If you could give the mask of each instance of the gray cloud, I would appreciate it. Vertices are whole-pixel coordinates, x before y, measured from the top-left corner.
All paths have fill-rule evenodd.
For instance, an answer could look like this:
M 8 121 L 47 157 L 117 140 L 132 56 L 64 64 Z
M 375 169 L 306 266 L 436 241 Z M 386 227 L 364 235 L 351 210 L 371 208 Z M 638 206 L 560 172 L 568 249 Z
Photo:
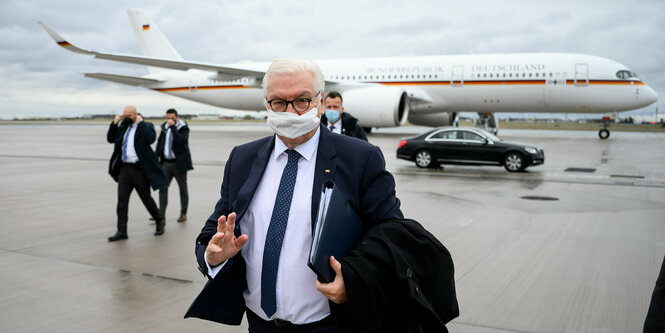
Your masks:
M 661 1 L 561 1 L 544 3 L 533 1 L 468 1 L 463 3 L 448 1 L 331 1 L 306 2 L 287 0 L 277 2 L 257 1 L 199 1 L 151 0 L 140 3 L 185 59 L 217 63 L 230 63 L 243 60 L 266 61 L 281 56 L 298 56 L 323 59 L 337 58 L 486 53 L 547 52 L 567 52 L 597 55 L 617 60 L 634 71 L 665 97 L 665 20 L 665 4 Z M 121 86 L 82 77 L 83 72 L 103 72 L 142 76 L 146 71 L 144 67 L 99 60 L 65 51 L 56 45 L 36 22 L 44 21 L 74 44 L 94 50 L 138 55 L 139 50 L 125 10 L 137 6 L 136 2 L 125 0 L 106 2 L 67 0 L 55 2 L 43 0 L 23 1 L 0 1 L 0 37 L 3 41 L 0 56 L 0 117 L 43 114 L 63 115 L 102 112 L 121 108 L 122 104 L 142 102 L 147 112 L 162 112 L 166 106 L 175 105 L 193 112 L 215 112 L 219 109 L 136 88 Z

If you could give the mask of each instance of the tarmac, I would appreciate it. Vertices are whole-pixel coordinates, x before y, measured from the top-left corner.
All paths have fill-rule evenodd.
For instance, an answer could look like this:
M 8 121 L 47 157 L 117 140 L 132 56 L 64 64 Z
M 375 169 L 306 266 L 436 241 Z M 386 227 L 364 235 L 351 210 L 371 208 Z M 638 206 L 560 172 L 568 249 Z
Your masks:
M 461 315 L 446 326 L 453 332 L 640 332 L 665 251 L 665 133 L 612 133 L 610 140 L 598 140 L 596 132 L 501 130 L 499 134 L 505 140 L 525 142 L 544 147 L 546 163 L 522 173 L 508 173 L 501 167 L 445 166 L 441 169 L 423 170 L 408 161 L 396 159 L 395 153 L 399 139 L 419 133 L 426 128 L 410 127 L 377 130 L 367 137 L 384 152 L 388 170 L 394 174 L 404 216 L 418 220 L 450 250 L 455 264 L 455 278 Z M 189 140 L 195 169 L 188 174 L 190 201 L 187 223 L 176 223 L 180 207 L 175 181 L 171 187 L 165 234 L 156 238 L 149 216 L 135 192 L 130 201 L 128 240 L 110 243 L 105 239 L 115 232 L 116 183 L 106 174 L 112 146 L 104 140 L 108 124 L 0 125 L 0 332 L 118 332 L 247 331 L 245 322 L 240 328 L 182 317 L 207 280 L 195 268 L 194 241 L 219 196 L 224 164 L 233 146 L 272 134 L 264 123 L 237 122 L 218 125 L 193 125 Z

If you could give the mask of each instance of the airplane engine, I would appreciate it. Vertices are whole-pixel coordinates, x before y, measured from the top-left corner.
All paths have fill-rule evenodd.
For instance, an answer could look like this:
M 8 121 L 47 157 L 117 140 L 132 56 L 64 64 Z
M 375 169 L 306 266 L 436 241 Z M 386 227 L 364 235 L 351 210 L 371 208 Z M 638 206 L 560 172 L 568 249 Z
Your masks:
M 451 126 L 456 118 L 456 113 L 452 112 L 439 112 L 441 113 L 421 114 L 415 114 L 411 113 L 408 117 L 409 122 L 415 125 L 428 126 Z
M 359 120 L 359 125 L 363 127 L 390 127 L 399 126 L 403 124 L 407 118 L 409 110 L 409 105 L 408 96 L 404 89 L 396 87 L 369 87 L 367 88 L 355 89 L 347 91 L 343 93 L 343 104 L 345 112 L 348 112 Z

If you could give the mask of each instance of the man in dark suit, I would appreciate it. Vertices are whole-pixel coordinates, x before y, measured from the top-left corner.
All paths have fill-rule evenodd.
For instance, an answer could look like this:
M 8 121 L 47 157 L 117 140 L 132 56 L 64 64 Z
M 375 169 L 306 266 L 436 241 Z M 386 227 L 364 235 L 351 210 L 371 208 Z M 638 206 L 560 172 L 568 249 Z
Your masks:
M 164 220 L 150 194 L 150 187 L 156 190 L 168 185 L 166 176 L 151 146 L 156 136 L 153 124 L 145 122 L 134 106 L 127 106 L 124 110 L 122 116 L 118 115 L 110 125 L 107 134 L 107 141 L 114 144 L 114 151 L 109 162 L 109 173 L 118 183 L 118 193 L 117 214 L 118 218 L 116 234 L 107 239 L 111 242 L 128 238 L 127 230 L 128 210 L 129 200 L 131 192 L 135 188 L 147 210 L 156 221 L 156 236 L 164 233 Z
M 189 128 L 186 122 L 179 118 L 177 111 L 174 109 L 170 109 L 165 112 L 167 120 L 160 126 L 161 130 L 157 143 L 156 152 L 168 179 L 168 185 L 159 190 L 159 203 L 160 215 L 165 216 L 165 213 L 168 201 L 168 188 L 174 176 L 178 184 L 181 206 L 180 215 L 177 222 L 185 222 L 186 218 L 188 203 L 187 176 L 187 171 L 192 170 L 193 168 L 188 142 L 189 132 Z
M 327 284 L 318 282 L 315 275 L 307 266 L 313 226 L 323 183 L 332 180 L 345 195 L 367 228 L 393 218 L 401 218 L 400 202 L 395 195 L 395 183 L 391 174 L 385 170 L 385 162 L 379 147 L 346 136 L 334 135 L 320 124 L 325 93 L 323 74 L 313 61 L 297 59 L 278 59 L 271 64 L 263 80 L 269 123 L 276 135 L 235 147 L 228 158 L 224 172 L 220 198 L 197 239 L 195 251 L 200 270 L 210 279 L 185 315 L 238 326 L 246 311 L 250 332 L 281 332 L 285 331 L 337 332 L 338 324 L 334 314 L 347 300 L 340 262 L 331 256 L 331 266 L 336 273 L 335 281 Z
M 326 95 L 326 104 L 325 102 L 326 109 L 325 113 L 321 118 L 321 122 L 331 130 L 332 132 L 358 138 L 367 142 L 367 138 L 363 128 L 358 125 L 358 120 L 349 114 L 350 113 L 344 111 L 342 95 L 335 91 L 332 91 Z

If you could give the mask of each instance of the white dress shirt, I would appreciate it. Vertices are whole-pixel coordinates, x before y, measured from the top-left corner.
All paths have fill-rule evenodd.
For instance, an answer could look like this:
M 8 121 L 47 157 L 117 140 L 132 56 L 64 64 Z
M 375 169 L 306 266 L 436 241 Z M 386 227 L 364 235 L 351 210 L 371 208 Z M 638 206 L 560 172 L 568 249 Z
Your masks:
M 298 172 L 282 247 L 276 284 L 276 313 L 268 318 L 261 307 L 261 279 L 264 248 L 268 229 L 283 170 L 289 157 L 284 152 L 287 148 L 279 138 L 275 138 L 275 145 L 257 189 L 245 214 L 238 223 L 243 234 L 248 235 L 248 241 L 241 250 L 241 254 L 246 264 L 246 273 L 248 289 L 244 292 L 246 306 L 264 320 L 277 318 L 297 324 L 302 324 L 321 320 L 330 314 L 328 299 L 315 288 L 316 276 L 307 265 L 308 257 L 312 239 L 311 212 L 312 192 L 320 132 L 318 130 L 312 138 L 293 149 L 301 154 L 298 164 Z M 209 275 L 214 278 L 223 265 L 211 269 L 206 260 Z
M 173 143 L 173 134 L 170 126 L 169 126 L 167 122 L 164 126 L 166 131 L 164 143 L 164 157 L 171 160 L 176 158 L 174 153 L 172 149 Z M 178 120 L 175 124 L 177 131 L 186 124 L 182 119 L 178 119 Z
M 122 162 L 129 163 L 138 163 L 139 159 L 135 150 L 134 142 L 137 127 L 137 123 L 135 122 L 128 127 L 129 135 L 126 131 L 124 134 L 127 142 L 126 147 L 126 159 Z
M 341 134 L 341 131 L 342 123 L 340 118 L 336 123 L 332 124 L 333 123 L 329 123 L 328 126 L 329 129 L 334 126 L 334 128 L 330 130 L 334 133 Z

